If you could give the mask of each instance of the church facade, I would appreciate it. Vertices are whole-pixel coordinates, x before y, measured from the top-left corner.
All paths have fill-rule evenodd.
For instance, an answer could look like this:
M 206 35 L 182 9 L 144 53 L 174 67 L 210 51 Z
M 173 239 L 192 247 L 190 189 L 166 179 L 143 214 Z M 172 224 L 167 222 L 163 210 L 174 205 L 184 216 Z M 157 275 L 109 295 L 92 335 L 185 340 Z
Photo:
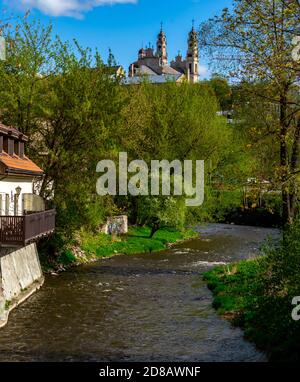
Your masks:
M 140 49 L 138 55 L 138 60 L 131 64 L 129 68 L 129 74 L 126 82 L 129 84 L 139 83 L 144 76 L 152 83 L 163 83 L 169 81 L 181 82 L 186 81 L 192 84 L 199 82 L 199 60 L 198 37 L 194 25 L 188 36 L 188 47 L 185 60 L 180 52 L 172 62 L 169 65 L 167 49 L 167 38 L 165 33 L 162 28 L 157 38 L 156 51 L 150 46 L 147 48 Z

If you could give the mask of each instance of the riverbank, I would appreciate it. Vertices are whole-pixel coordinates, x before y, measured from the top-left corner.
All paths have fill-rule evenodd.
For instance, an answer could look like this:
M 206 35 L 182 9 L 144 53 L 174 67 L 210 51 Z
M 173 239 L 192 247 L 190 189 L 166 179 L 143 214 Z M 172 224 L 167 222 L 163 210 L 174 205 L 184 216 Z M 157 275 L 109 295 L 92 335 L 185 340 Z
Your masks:
M 230 320 L 233 324 L 244 329 L 245 337 L 256 344 L 258 348 L 265 351 L 271 361 L 300 361 L 300 322 L 292 319 L 292 312 L 293 308 L 292 301 L 294 297 L 300 295 L 299 283 L 300 275 L 300 268 L 299 227 L 289 234 L 284 241 L 277 245 L 266 245 L 263 251 L 265 256 L 225 266 L 215 268 L 204 275 L 204 279 L 214 294 L 213 306 L 219 314 Z
M 199 233 L 191 229 L 186 229 L 181 231 L 169 228 L 165 228 L 161 229 L 155 233 L 154 237 L 150 238 L 151 229 L 148 227 L 130 227 L 128 234 L 120 236 L 112 236 L 101 233 L 94 234 L 85 232 L 81 232 L 73 243 L 66 248 L 58 255 L 50 257 L 46 255 L 41 254 L 41 261 L 44 272 L 49 273 L 61 272 L 71 267 L 94 262 L 102 258 L 107 258 L 123 254 L 131 255 L 141 253 L 149 253 L 162 251 L 177 243 L 198 237 Z

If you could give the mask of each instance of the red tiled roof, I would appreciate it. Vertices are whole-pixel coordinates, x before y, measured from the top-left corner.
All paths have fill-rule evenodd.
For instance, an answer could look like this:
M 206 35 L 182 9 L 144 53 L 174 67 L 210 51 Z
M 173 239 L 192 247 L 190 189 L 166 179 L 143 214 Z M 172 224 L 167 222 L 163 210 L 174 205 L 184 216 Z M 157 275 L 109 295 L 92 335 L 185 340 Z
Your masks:
M 6 173 L 33 175 L 40 176 L 44 173 L 38 166 L 27 157 L 25 156 L 22 158 L 16 155 L 17 154 L 10 155 L 6 152 L 2 150 L 2 154 L 0 151 L 0 161 L 6 168 Z M 27 136 L 22 133 L 14 127 L 4 125 L 0 121 L 0 135 L 9 136 L 13 137 L 17 140 L 22 141 L 26 141 L 28 140 Z
M 39 176 L 43 174 L 43 170 L 39 168 L 36 164 L 27 157 L 21 158 L 15 155 L 11 156 L 6 153 L 7 152 L 2 152 L 0 155 L 0 163 L 3 163 L 8 170 L 8 172 L 19 173 L 27 173 Z

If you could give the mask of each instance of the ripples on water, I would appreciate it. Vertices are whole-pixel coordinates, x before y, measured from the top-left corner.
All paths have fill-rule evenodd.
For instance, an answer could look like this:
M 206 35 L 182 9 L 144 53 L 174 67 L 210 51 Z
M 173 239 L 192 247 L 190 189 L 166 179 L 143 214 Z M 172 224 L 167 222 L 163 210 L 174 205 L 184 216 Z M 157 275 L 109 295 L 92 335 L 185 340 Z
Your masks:
M 270 235 L 277 235 L 277 230 L 261 228 L 219 225 L 209 225 L 200 229 L 201 235 L 200 239 L 193 240 L 161 253 L 126 256 L 119 256 L 68 271 L 58 277 L 47 277 L 44 287 L 10 315 L 9 323 L 0 333 L 0 361 L 7 361 L 206 361 L 265 361 L 264 355 L 258 352 L 253 345 L 245 341 L 241 330 L 233 327 L 226 321 L 219 318 L 211 306 L 211 294 L 199 275 L 211 267 L 254 256 L 263 240 Z

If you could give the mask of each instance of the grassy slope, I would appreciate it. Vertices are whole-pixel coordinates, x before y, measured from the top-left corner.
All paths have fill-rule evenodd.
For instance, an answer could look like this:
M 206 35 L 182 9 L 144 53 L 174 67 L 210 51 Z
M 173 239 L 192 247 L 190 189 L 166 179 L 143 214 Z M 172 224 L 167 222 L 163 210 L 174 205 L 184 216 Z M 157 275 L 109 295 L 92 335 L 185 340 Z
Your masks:
M 131 227 L 127 235 L 120 237 L 114 237 L 100 233 L 96 234 L 86 233 L 81 233 L 80 238 L 80 245 L 63 250 L 59 257 L 50 261 L 48 256 L 42 257 L 43 267 L 45 271 L 56 269 L 61 269 L 69 266 L 88 262 L 97 258 L 110 257 L 117 254 L 129 254 L 156 252 L 166 249 L 168 244 L 175 243 L 178 241 L 196 237 L 200 234 L 192 230 L 177 231 L 179 230 L 165 228 L 158 231 L 153 238 L 149 238 L 150 234 L 150 227 Z M 82 254 L 78 255 L 78 249 L 83 250 Z
M 170 229 L 161 229 L 155 234 L 153 238 L 149 239 L 150 232 L 150 228 L 146 227 L 142 227 L 138 228 L 130 228 L 129 233 L 121 238 L 113 239 L 111 236 L 103 234 L 93 235 L 83 235 L 81 246 L 86 254 L 92 254 L 98 257 L 106 257 L 117 253 L 130 254 L 160 251 L 166 248 L 168 243 L 175 243 L 176 241 L 186 239 L 198 235 L 193 231 L 189 230 L 182 232 Z
M 231 320 L 233 324 L 243 328 L 247 339 L 254 342 L 259 348 L 267 352 L 271 361 L 300 361 L 300 323 L 292 320 L 291 315 L 293 307 L 291 303 L 293 296 L 297 293 L 294 289 L 297 285 L 289 276 L 282 282 L 283 277 L 277 275 L 276 263 L 271 257 L 264 257 L 253 260 L 243 261 L 239 263 L 213 269 L 205 274 L 204 278 L 207 282 L 214 295 L 213 306 L 222 315 Z M 279 269 L 280 273 L 282 269 L 280 265 Z
M 256 284 L 256 277 L 259 270 L 260 264 L 259 260 L 249 260 L 234 264 L 215 268 L 212 270 L 204 274 L 204 278 L 207 282 L 209 288 L 213 291 L 214 297 L 213 305 L 219 314 L 233 317 L 237 317 L 242 310 L 247 306 L 247 304 L 252 297 Z

